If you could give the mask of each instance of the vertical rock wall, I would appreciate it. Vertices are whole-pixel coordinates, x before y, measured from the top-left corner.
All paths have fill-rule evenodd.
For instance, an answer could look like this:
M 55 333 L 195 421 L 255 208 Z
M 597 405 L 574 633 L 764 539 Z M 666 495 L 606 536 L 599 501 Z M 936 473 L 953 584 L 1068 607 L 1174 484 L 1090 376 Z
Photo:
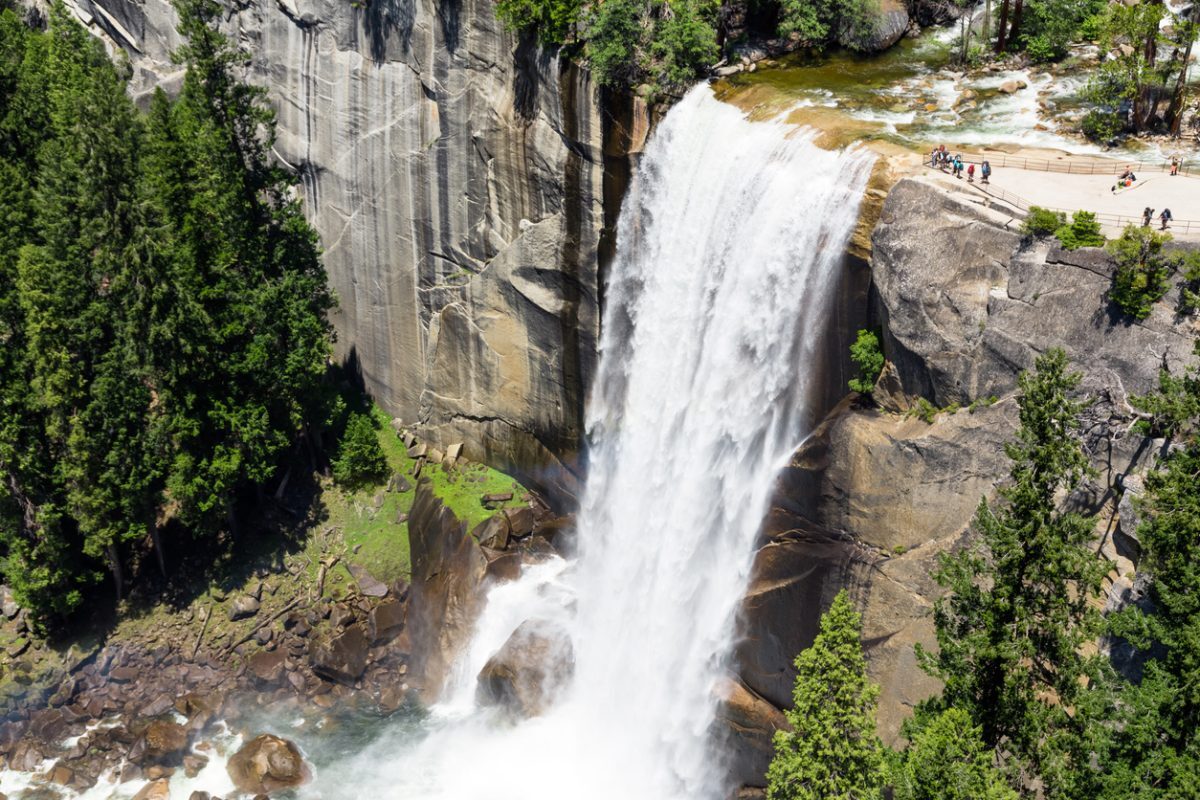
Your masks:
M 300 172 L 306 212 L 320 234 L 330 279 L 341 304 L 333 318 L 338 332 L 337 355 L 359 373 L 367 389 L 393 414 L 424 427 L 426 439 L 465 442 L 467 456 L 505 468 L 561 497 L 573 492 L 585 386 L 594 365 L 598 324 L 598 247 L 605 220 L 605 129 L 597 91 L 579 68 L 504 30 L 486 0 L 249 0 L 229 5 L 224 28 L 252 56 L 248 78 L 265 86 L 279 117 L 277 155 Z M 182 73 L 168 56 L 179 41 L 169 0 L 69 0 L 81 21 L 131 58 L 133 94 L 144 98 L 155 86 L 177 87 Z M 642 134 L 609 161 L 640 147 Z M 618 202 L 623 187 L 607 187 Z

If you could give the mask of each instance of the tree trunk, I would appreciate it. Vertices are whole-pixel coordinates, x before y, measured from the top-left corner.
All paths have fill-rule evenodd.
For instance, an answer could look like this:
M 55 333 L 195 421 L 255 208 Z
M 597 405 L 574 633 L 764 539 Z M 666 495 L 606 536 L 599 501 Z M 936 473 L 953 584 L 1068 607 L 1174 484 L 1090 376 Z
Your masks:
M 156 512 L 151 511 L 146 523 L 147 531 L 152 542 L 152 546 L 155 553 L 157 564 L 164 579 L 168 578 L 165 566 L 165 558 L 160 534 L 155 516 Z
M 1002 53 L 1005 49 L 1007 44 L 1007 27 L 1010 4 L 1010 0 L 1002 0 L 999 20 L 998 25 L 998 33 L 994 51 L 998 54 Z
M 1185 114 L 1187 81 L 1193 44 L 1197 32 L 1196 25 L 1200 23 L 1200 0 L 1193 0 L 1191 18 L 1184 27 L 1187 43 L 1184 52 L 1179 74 L 1166 115 L 1168 130 L 1171 136 L 1176 138 L 1180 136 L 1182 119 Z
M 990 42 L 992 32 L 991 28 L 992 16 L 992 0 L 986 0 L 982 25 L 981 37 L 985 47 Z M 970 13 L 968 10 L 963 13 Z
M 114 580 L 117 605 L 123 600 L 123 572 L 118 552 L 115 544 L 110 544 L 106 549 L 106 553 L 109 563 L 110 570 Z
M 236 516 L 235 512 L 234 503 L 231 498 L 227 498 L 225 504 L 226 505 L 227 521 L 231 535 L 236 538 L 238 531 Z
M 1017 41 L 1018 34 L 1022 20 L 1023 12 L 1023 0 L 1015 0 L 1015 4 L 1012 19 L 1011 27 L 1009 31 L 1008 38 L 1009 43 L 1013 43 Z

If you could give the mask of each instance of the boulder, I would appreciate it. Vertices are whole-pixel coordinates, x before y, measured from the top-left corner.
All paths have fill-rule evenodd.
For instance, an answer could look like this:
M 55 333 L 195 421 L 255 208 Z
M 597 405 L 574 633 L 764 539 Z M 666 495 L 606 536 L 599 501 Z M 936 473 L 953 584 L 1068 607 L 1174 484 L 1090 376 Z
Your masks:
M 493 550 L 503 550 L 508 547 L 510 532 L 510 525 L 506 514 L 499 512 L 493 514 L 475 527 L 471 533 L 480 546 Z
M 903 37 L 910 25 L 910 20 L 907 5 L 901 0 L 881 0 L 878 11 L 871 25 L 861 28 L 842 27 L 838 32 L 838 43 L 844 47 L 865 52 L 880 52 L 889 48 Z
M 134 743 L 129 752 L 129 759 L 141 766 L 157 763 L 167 763 L 177 761 L 188 746 L 189 735 L 187 729 L 172 720 L 159 718 L 151 721 L 141 735 Z
M 1011 79 L 1003 82 L 996 88 L 1001 94 L 1012 94 L 1028 87 L 1027 82 L 1022 79 Z
M 353 577 L 360 591 L 364 596 L 373 597 L 384 597 L 388 591 L 387 585 L 377 579 L 363 566 L 356 564 L 349 564 L 347 567 Z
M 22 608 L 17 604 L 10 588 L 6 586 L 0 586 L 0 613 L 5 619 L 10 620 L 14 619 Z
M 352 625 L 340 634 L 315 648 L 311 657 L 311 666 L 314 673 L 324 679 L 351 686 L 361 677 L 366 667 L 370 644 L 360 625 Z
M 170 800 L 170 795 L 169 780 L 164 778 L 148 783 L 134 795 L 133 800 Z
M 260 603 L 258 599 L 248 595 L 236 598 L 233 603 L 228 614 L 230 620 L 235 621 L 245 619 L 256 615 L 260 608 Z
M 389 598 L 375 606 L 368 615 L 367 626 L 370 639 L 372 643 L 380 642 L 392 637 L 402 629 L 405 621 L 405 604 L 397 599 Z
M 287 658 L 287 652 L 280 650 L 256 653 L 249 658 L 247 662 L 248 671 L 257 679 L 265 684 L 272 685 L 278 683 L 283 675 Z
M 558 625 L 540 620 L 529 620 L 519 626 L 500 649 L 485 664 L 478 675 L 477 700 L 482 703 L 498 705 L 518 717 L 530 717 L 539 715 L 552 703 L 558 691 L 573 672 L 574 666 L 573 646 L 567 632 Z
M 299 786 L 309 778 L 309 770 L 300 752 L 293 742 L 268 734 L 259 736 L 242 746 L 228 762 L 227 771 L 234 784 L 240 791 L 250 794 L 264 794 Z

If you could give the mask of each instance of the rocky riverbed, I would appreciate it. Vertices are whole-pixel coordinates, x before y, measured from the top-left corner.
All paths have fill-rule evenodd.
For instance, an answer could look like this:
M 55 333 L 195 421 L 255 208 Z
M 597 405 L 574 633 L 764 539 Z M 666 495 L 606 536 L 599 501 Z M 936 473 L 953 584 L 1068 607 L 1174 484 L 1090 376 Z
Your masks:
M 467 492 L 478 466 L 418 443 L 407 431 L 390 432 L 411 454 L 408 471 L 393 476 L 364 513 L 382 511 L 390 494 L 413 493 L 410 510 L 390 524 L 407 527 L 412 544 L 413 586 L 404 578 L 382 581 L 365 568 L 338 528 L 318 525 L 292 553 L 264 553 L 255 563 L 230 569 L 239 578 L 219 581 L 185 605 L 167 602 L 145 608 L 104 636 L 55 646 L 33 635 L 27 613 L 0 587 L 0 642 L 7 654 L 0 667 L 4 719 L 0 726 L 0 792 L 28 798 L 135 794 L 140 800 L 188 795 L 191 787 L 225 787 L 252 795 L 267 795 L 305 781 L 312 771 L 290 740 L 262 736 L 303 728 L 315 748 L 342 724 L 368 729 L 388 716 L 418 714 L 419 697 L 440 687 L 444 671 L 468 635 L 485 586 L 514 577 L 523 565 L 554 555 L 571 520 L 553 515 L 538 496 L 524 491 L 474 494 L 482 519 L 471 527 L 456 515 L 428 475 L 436 469 Z M 191 797 L 208 797 L 200 788 Z

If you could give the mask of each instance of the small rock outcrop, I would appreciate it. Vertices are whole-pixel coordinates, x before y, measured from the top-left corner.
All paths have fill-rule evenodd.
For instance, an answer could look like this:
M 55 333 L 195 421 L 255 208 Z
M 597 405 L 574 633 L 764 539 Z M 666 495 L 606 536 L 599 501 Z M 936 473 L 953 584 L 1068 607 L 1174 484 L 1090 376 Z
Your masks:
M 841 46 L 867 52 L 880 52 L 889 48 L 903 37 L 911 24 L 908 9 L 903 0 L 881 0 L 878 11 L 867 26 L 843 27 L 838 33 L 837 41 Z
M 309 770 L 296 745 L 285 739 L 264 733 L 242 746 L 228 762 L 227 770 L 235 785 L 241 791 L 252 795 L 265 794 L 302 785 L 309 777 Z
M 478 675 L 477 697 L 482 703 L 498 705 L 517 716 L 532 717 L 540 714 L 553 702 L 558 690 L 573 672 L 574 662 L 573 646 L 567 632 L 559 626 L 542 620 L 529 620 L 520 625 L 501 648 L 486 663 Z

